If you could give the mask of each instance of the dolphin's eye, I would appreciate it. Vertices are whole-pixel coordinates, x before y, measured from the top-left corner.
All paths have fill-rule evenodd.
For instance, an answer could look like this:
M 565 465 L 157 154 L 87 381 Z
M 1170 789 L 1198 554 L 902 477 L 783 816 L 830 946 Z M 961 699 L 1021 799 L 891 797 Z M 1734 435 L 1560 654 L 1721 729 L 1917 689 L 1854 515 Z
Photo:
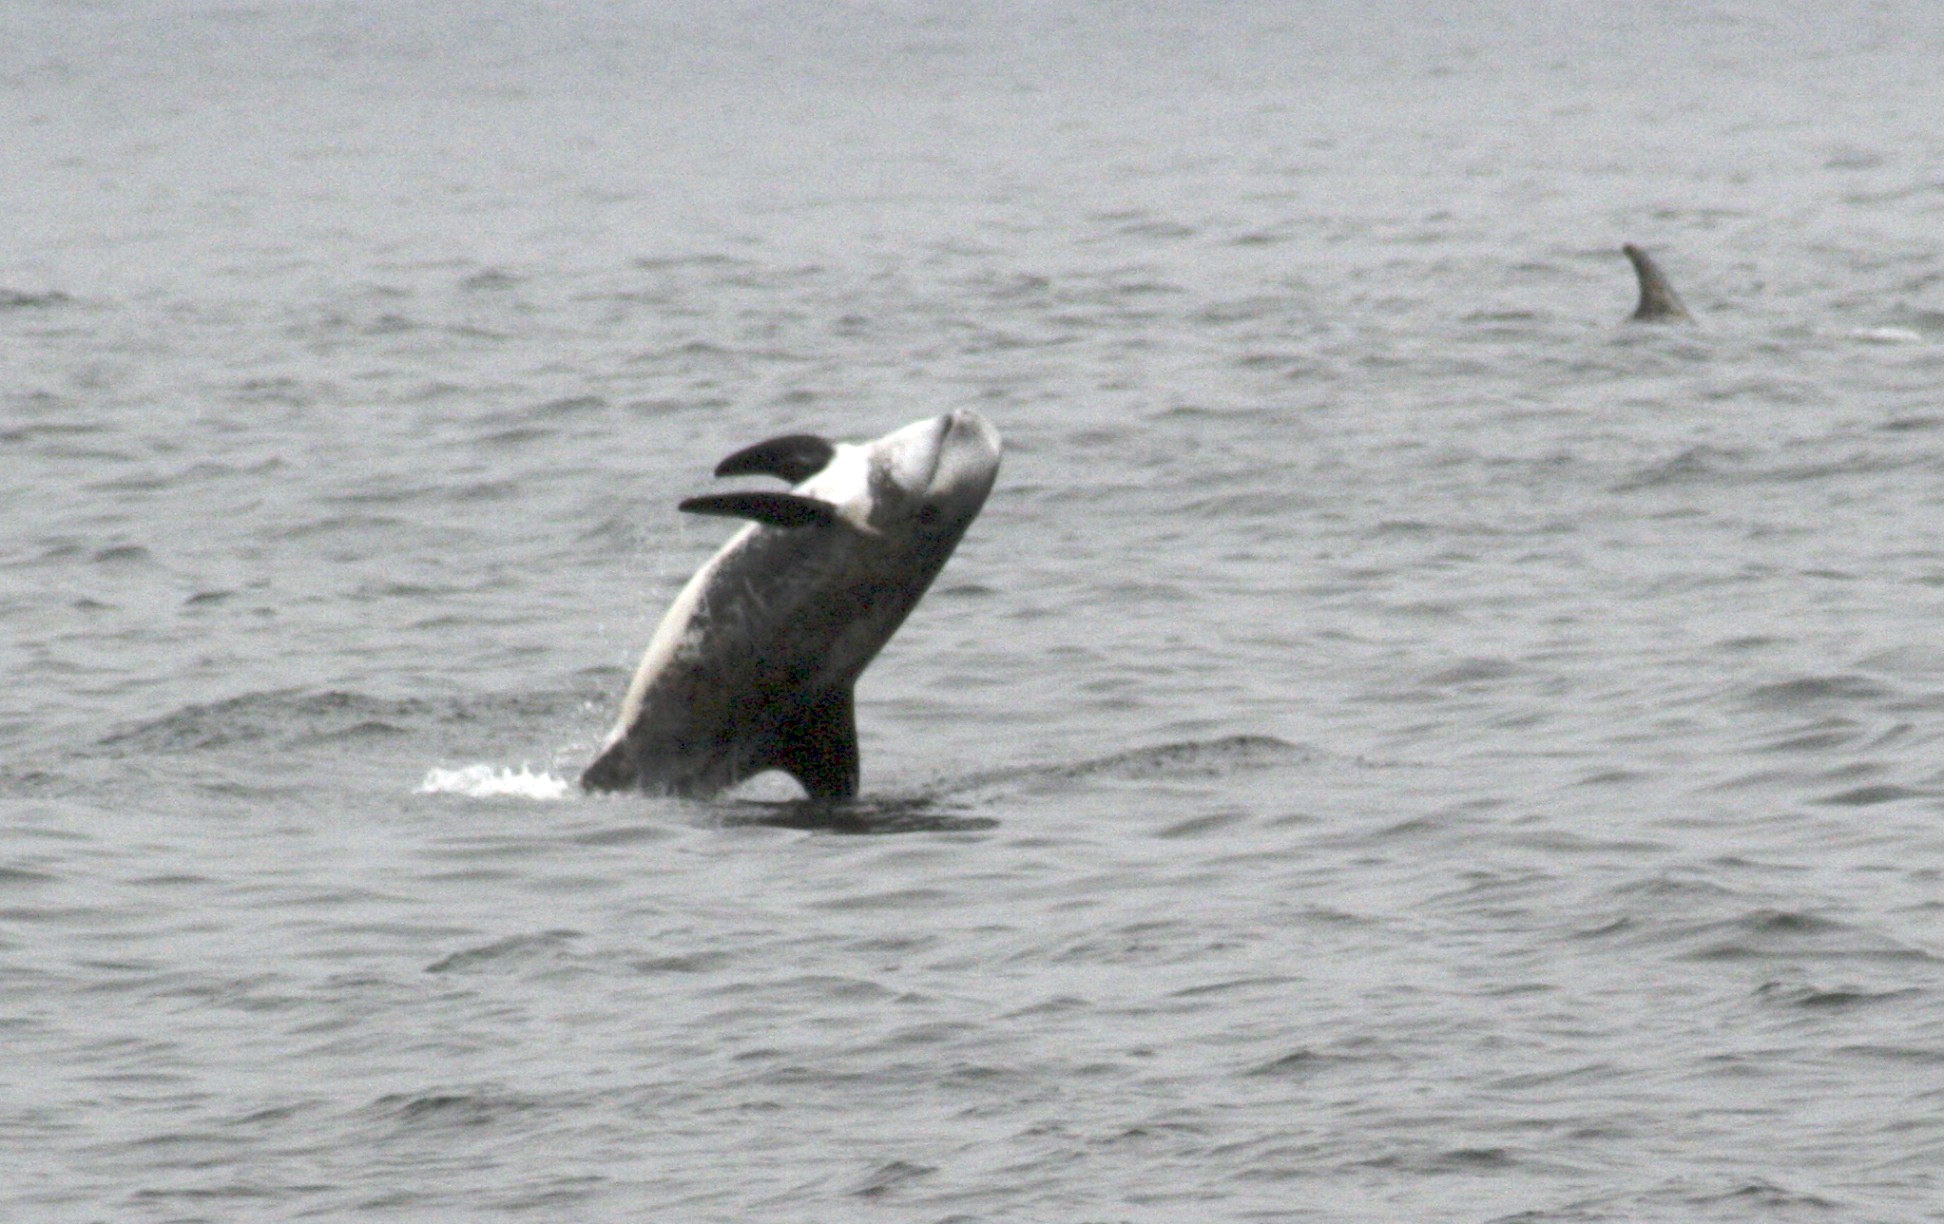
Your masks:
M 917 522 L 920 526 L 927 527 L 934 525 L 941 516 L 941 511 L 936 505 L 924 504 L 918 511 L 915 517 Z

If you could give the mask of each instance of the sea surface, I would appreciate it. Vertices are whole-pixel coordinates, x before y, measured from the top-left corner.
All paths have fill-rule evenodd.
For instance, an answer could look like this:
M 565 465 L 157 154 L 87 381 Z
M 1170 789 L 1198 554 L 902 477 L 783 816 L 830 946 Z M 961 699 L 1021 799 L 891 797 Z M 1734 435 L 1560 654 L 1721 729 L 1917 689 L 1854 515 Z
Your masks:
M 801 3 L 718 0 L 14 0 L 0 25 L 0 1221 L 1551 1222 L 1944 1221 L 1944 7 L 1925 0 L 1659 3 Z M 579 794 L 575 786 L 664 607 L 735 525 L 676 513 L 725 453 L 781 432 L 857 439 L 969 405 L 1006 436 L 1000 483 L 939 582 L 860 683 L 863 796 L 819 809 L 774 775 L 712 802 Z M 1653 251 L 1697 321 L 1636 326 L 1624 241 Z

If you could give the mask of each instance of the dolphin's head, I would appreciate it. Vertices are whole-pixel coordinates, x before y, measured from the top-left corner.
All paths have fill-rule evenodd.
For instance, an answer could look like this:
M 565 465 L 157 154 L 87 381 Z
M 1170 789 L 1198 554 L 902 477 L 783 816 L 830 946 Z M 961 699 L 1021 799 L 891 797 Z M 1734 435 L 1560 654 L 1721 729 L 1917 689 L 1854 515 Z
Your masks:
M 962 409 L 913 423 L 867 443 L 837 443 L 812 435 L 791 435 L 767 440 L 731 455 L 717 467 L 717 475 L 771 475 L 796 482 L 788 493 L 741 491 L 684 499 L 683 511 L 747 518 L 776 528 L 851 531 L 891 549 L 935 556 L 940 565 L 980 511 L 996 477 L 1002 445 L 997 431 L 978 411 Z
M 928 542 L 956 542 L 980 511 L 995 481 L 1001 454 L 1000 434 L 982 414 L 968 408 L 916 422 L 860 447 L 868 470 L 865 526 L 879 533 L 909 533 Z

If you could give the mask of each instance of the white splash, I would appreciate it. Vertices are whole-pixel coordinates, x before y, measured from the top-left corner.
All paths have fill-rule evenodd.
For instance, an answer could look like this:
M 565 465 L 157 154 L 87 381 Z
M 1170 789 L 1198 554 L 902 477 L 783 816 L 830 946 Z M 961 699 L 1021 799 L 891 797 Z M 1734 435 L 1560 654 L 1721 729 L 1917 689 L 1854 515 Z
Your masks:
M 518 770 L 487 764 L 476 764 L 453 769 L 435 767 L 429 770 L 418 788 L 419 794 L 456 794 L 473 798 L 499 798 L 504 797 L 541 800 L 555 800 L 567 798 L 574 789 L 568 781 L 549 772 L 533 773 L 524 763 Z

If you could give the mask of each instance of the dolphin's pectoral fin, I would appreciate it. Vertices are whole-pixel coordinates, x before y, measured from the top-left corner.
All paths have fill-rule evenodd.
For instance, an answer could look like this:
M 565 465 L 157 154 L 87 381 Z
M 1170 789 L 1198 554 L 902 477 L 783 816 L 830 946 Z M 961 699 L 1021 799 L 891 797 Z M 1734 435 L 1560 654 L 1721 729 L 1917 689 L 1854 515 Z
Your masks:
M 766 525 L 782 528 L 798 528 L 832 523 L 837 519 L 836 507 L 827 502 L 790 493 L 755 491 L 742 491 L 698 496 L 683 500 L 678 506 L 681 511 L 705 515 L 744 518 Z
M 827 439 L 814 435 L 787 435 L 757 443 L 731 454 L 716 467 L 714 473 L 718 477 L 745 475 L 773 475 L 794 485 L 814 475 L 828 465 L 836 453 L 835 445 Z
M 781 770 L 795 777 L 812 799 L 844 799 L 856 796 L 859 783 L 859 760 L 853 694 L 848 686 L 806 698 L 778 728 L 766 763 L 767 767 Z
M 611 791 L 631 789 L 639 785 L 638 765 L 627 741 L 624 736 L 608 746 L 583 772 L 580 779 L 580 786 L 585 791 Z

